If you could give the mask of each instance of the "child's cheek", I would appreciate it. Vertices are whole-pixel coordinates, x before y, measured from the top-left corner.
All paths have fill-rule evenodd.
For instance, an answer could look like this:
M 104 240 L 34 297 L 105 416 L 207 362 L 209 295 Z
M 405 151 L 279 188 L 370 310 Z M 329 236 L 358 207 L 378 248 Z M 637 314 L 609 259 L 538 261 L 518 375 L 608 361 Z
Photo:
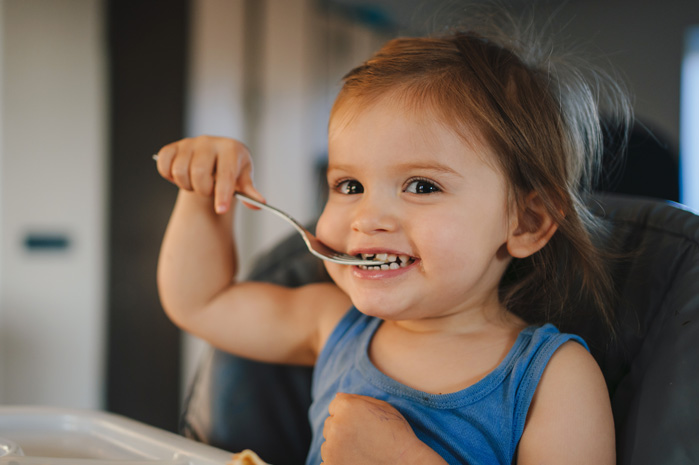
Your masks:
M 345 252 L 345 245 L 343 242 L 343 227 L 340 216 L 335 214 L 333 209 L 327 206 L 326 206 L 317 223 L 316 228 L 316 235 L 319 240 L 333 249 L 340 251 Z
M 317 238 L 327 245 L 330 245 L 328 240 L 331 235 L 328 230 L 328 219 L 327 215 L 324 211 L 319 218 L 316 225 L 315 234 Z
M 341 272 L 343 268 L 349 268 L 345 265 L 341 265 L 327 261 L 322 261 L 328 274 L 334 283 L 344 292 L 349 296 L 348 290 L 345 285 Z

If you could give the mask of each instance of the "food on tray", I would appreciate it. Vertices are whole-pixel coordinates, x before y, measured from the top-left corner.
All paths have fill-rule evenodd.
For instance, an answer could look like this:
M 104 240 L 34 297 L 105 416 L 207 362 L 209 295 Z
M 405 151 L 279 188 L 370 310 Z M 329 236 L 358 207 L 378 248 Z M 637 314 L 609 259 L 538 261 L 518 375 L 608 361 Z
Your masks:
M 248 449 L 246 449 L 239 453 L 233 454 L 232 461 L 227 465 L 269 465 L 260 458 L 256 453 Z

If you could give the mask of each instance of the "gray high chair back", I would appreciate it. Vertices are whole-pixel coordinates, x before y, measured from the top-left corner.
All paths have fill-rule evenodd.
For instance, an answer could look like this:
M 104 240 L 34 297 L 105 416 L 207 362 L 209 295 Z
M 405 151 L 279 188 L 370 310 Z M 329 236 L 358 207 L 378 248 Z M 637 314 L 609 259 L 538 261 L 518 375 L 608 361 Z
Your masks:
M 614 265 L 613 274 L 618 295 L 619 335 L 609 343 L 598 326 L 583 321 L 561 329 L 579 334 L 586 339 L 606 378 L 616 421 L 618 463 L 626 465 L 679 465 L 699 462 L 699 217 L 672 203 L 617 195 L 603 195 L 594 199 L 594 210 L 609 223 L 611 247 L 627 257 Z M 310 402 L 311 369 L 254 363 L 212 350 L 193 383 L 181 423 L 183 435 L 232 451 L 253 448 L 265 460 L 276 465 L 303 464 L 311 433 L 305 416 Z M 294 286 L 328 279 L 319 261 L 305 251 L 301 242 L 292 236 L 262 258 L 249 278 Z

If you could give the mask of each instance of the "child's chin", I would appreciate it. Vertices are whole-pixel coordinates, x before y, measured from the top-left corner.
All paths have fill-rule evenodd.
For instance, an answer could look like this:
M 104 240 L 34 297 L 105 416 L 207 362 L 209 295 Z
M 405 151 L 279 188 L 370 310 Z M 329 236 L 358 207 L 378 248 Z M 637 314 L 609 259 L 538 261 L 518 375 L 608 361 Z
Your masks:
M 358 306 L 355 302 L 355 307 L 362 313 L 368 316 L 376 317 L 385 320 L 396 320 L 405 319 L 401 317 L 403 312 L 396 308 L 392 306 L 388 307 L 374 304 L 360 303 Z

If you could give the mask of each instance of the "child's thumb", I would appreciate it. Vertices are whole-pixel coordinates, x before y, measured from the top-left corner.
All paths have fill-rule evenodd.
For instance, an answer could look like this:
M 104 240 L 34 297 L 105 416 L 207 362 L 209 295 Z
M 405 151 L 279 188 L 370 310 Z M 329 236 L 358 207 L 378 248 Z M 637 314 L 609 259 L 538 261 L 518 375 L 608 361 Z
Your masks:
M 241 179 L 240 178 L 236 191 L 241 193 L 261 203 L 266 203 L 266 199 L 255 187 L 251 178 L 247 177 L 249 178 Z M 243 203 L 249 208 L 256 210 L 260 209 L 243 201 Z

